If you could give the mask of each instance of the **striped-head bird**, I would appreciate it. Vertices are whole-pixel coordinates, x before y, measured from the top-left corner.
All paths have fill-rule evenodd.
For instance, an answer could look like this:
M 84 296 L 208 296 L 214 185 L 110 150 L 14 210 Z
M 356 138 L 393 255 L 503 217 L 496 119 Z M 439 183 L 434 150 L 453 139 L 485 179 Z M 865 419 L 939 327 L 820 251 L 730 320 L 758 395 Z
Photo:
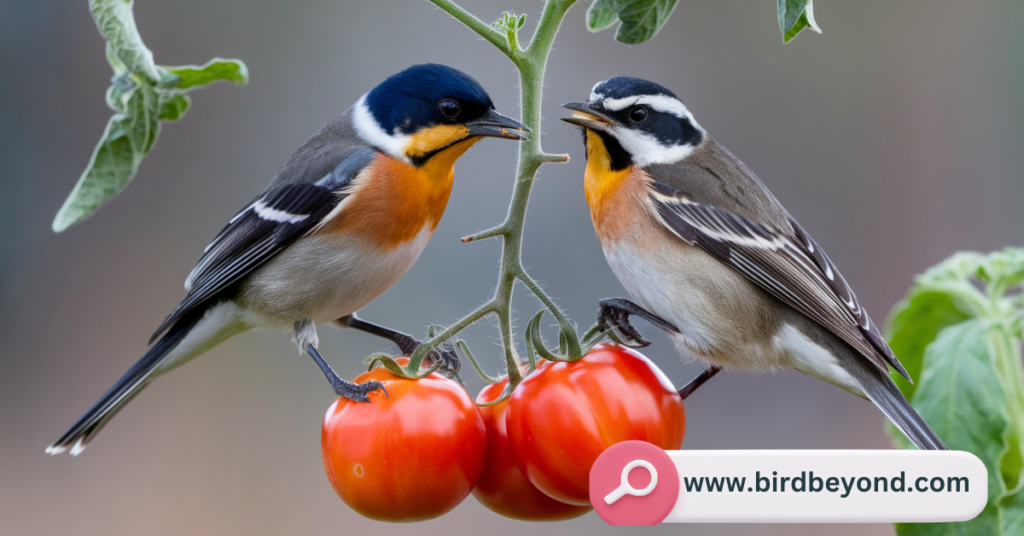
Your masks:
M 907 401 L 889 376 L 889 367 L 910 378 L 832 261 L 748 167 L 706 133 L 677 95 L 656 83 L 629 77 L 616 77 L 597 83 L 587 101 L 563 105 L 574 113 L 564 120 L 583 128 L 587 157 L 585 192 L 595 230 L 609 265 L 635 302 L 620 298 L 602 300 L 599 322 L 642 344 L 646 342 L 627 320 L 631 314 L 643 317 L 668 332 L 680 353 L 701 361 L 709 368 L 680 392 L 687 394 L 723 368 L 757 371 L 792 368 L 870 400 L 921 449 L 946 449 L 945 445 Z

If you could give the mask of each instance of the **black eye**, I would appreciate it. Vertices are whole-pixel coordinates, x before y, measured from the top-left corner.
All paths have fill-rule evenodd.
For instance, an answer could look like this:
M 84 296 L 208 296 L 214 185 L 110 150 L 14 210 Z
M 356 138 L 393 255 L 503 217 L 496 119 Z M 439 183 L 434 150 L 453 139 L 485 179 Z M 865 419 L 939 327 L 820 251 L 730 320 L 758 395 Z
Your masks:
M 439 102 L 439 107 L 442 114 L 449 119 L 453 119 L 457 117 L 461 111 L 459 104 L 455 101 L 450 99 L 444 99 Z
M 632 108 L 629 112 L 628 117 L 632 122 L 637 123 L 643 122 L 648 116 L 648 112 L 646 108 L 639 106 Z

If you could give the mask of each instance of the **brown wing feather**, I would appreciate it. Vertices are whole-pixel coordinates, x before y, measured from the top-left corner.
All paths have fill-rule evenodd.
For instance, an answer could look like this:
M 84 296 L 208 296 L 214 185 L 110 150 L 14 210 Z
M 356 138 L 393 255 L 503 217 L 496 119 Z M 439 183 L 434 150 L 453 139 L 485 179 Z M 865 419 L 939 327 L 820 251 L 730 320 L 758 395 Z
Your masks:
M 789 219 L 796 236 L 785 234 L 753 222 L 738 214 L 709 205 L 694 202 L 679 190 L 654 181 L 651 195 L 661 221 L 670 231 L 689 244 L 696 245 L 749 279 L 767 292 L 820 324 L 849 344 L 886 373 L 890 364 L 906 377 L 907 373 L 893 354 L 841 275 L 822 250 L 796 222 Z

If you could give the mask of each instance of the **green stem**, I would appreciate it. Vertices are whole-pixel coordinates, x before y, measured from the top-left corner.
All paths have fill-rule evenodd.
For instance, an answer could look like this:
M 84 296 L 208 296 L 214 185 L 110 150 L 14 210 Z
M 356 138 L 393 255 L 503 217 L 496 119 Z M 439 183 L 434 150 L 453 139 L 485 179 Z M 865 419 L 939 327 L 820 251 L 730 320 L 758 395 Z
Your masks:
M 463 239 L 469 241 L 495 236 L 503 237 L 502 261 L 495 294 L 489 302 L 419 347 L 410 360 L 409 369 L 415 371 L 429 351 L 464 328 L 490 313 L 495 313 L 498 317 L 510 385 L 514 387 L 522 380 L 512 339 L 511 302 L 515 283 L 518 278 L 539 298 L 557 319 L 565 337 L 570 341 L 569 347 L 579 349 L 579 341 L 571 322 L 525 271 L 521 261 L 522 241 L 526 210 L 536 173 L 542 164 L 550 162 L 566 162 L 569 155 L 553 155 L 544 153 L 541 146 L 541 102 L 544 72 L 553 41 L 566 13 L 577 0 L 547 0 L 534 35 L 524 49 L 520 49 L 515 31 L 505 35 L 480 20 L 450 0 L 430 0 L 435 4 L 497 47 L 515 64 L 520 74 L 522 120 L 533 132 L 528 141 L 520 143 L 517 173 L 509 209 L 504 223 L 492 229 Z
M 565 315 L 561 312 L 551 299 L 545 294 L 539 286 L 525 271 L 519 274 L 520 280 L 529 288 L 555 317 L 562 332 L 575 334 L 575 328 Z M 566 353 L 566 357 L 570 360 L 575 360 L 581 357 L 583 353 L 579 339 L 575 337 L 567 337 L 568 347 Z
M 934 281 L 924 281 L 920 283 L 922 291 L 932 291 L 952 296 L 957 306 L 965 313 L 973 317 L 985 317 L 991 313 L 992 307 L 990 299 L 968 283 L 964 282 Z
M 1020 467 L 1021 445 L 1024 440 L 1024 369 L 1021 362 L 1022 357 L 1020 349 L 1021 341 L 1012 335 L 1012 328 L 1006 323 L 995 321 L 990 333 L 993 354 L 1007 394 L 1008 414 L 1010 418 L 1008 435 L 1009 451 L 1005 453 L 1001 464 L 1004 478 L 1008 485 L 1008 491 L 1016 491 L 1022 485 L 1020 469 L 1011 469 L 1011 467 Z
M 450 0 L 431 0 L 433 4 L 445 11 L 491 43 L 508 56 L 510 53 L 509 45 L 505 36 L 490 25 L 482 21 L 462 8 Z

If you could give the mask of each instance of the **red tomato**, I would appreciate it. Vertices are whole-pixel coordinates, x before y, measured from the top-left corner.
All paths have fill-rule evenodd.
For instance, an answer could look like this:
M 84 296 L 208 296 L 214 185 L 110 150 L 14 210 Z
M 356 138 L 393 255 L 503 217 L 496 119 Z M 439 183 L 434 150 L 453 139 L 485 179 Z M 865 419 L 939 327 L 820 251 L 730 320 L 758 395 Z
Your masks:
M 548 496 L 563 502 L 589 506 L 589 472 L 595 460 L 607 448 L 624 440 L 644 440 L 668 450 L 680 448 L 685 433 L 685 414 L 682 401 L 669 379 L 649 360 L 633 350 L 618 345 L 600 344 L 579 361 L 552 363 L 526 378 L 512 393 L 506 417 L 508 435 L 518 466 L 532 484 Z
M 506 411 L 510 400 L 506 399 L 496 404 L 479 408 L 487 430 L 487 458 L 483 471 L 473 493 L 480 503 L 495 512 L 509 518 L 534 521 L 552 521 L 569 519 L 580 516 L 590 511 L 592 507 L 567 504 L 548 497 L 531 484 L 518 468 L 506 431 Z M 505 379 L 499 383 L 485 387 L 477 397 L 477 403 L 492 402 L 502 393 L 509 380 Z
M 333 487 L 345 503 L 364 516 L 383 521 L 415 521 L 435 518 L 451 510 L 466 498 L 480 476 L 485 460 L 486 434 L 484 424 L 475 404 L 459 384 L 435 374 L 419 380 L 399 378 L 383 368 L 377 368 L 356 378 L 357 383 L 373 380 L 381 381 L 388 395 L 378 390 L 369 394 L 370 402 L 362 403 L 340 398 L 328 409 L 323 425 L 322 450 L 325 471 Z

